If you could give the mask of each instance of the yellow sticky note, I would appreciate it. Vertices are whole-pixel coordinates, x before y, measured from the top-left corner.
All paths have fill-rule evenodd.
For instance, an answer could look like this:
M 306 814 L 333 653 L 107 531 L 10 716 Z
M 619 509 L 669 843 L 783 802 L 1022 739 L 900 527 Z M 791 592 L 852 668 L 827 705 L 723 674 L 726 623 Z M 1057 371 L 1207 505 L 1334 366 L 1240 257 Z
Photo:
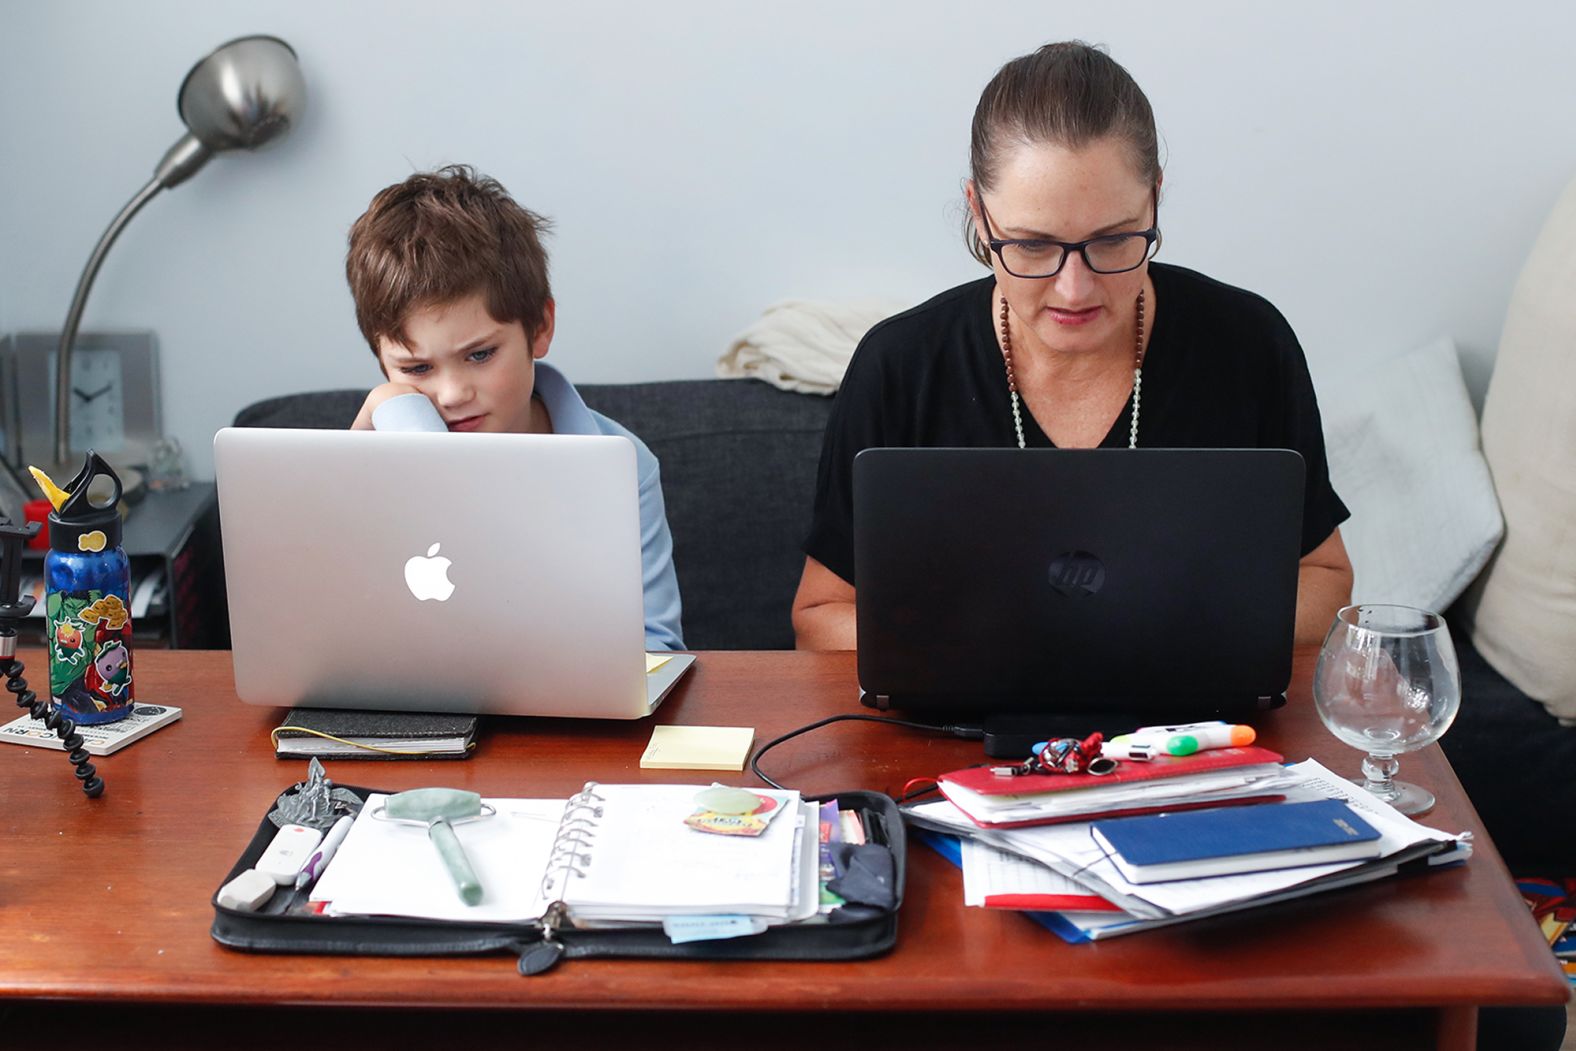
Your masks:
M 646 673 L 649 675 L 660 668 L 671 660 L 671 655 L 660 655 L 647 652 L 646 655 Z
M 741 771 L 749 754 L 754 738 L 754 729 L 747 727 L 720 727 L 663 725 L 654 727 L 650 742 L 639 763 L 642 769 L 677 769 Z

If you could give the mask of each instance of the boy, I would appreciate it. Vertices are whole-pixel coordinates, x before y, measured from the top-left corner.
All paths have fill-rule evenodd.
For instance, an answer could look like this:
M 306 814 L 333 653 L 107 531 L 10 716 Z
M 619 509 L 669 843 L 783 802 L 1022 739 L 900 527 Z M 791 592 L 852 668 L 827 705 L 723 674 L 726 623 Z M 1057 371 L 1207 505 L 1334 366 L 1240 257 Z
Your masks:
M 350 231 L 346 270 L 360 328 L 389 381 L 371 391 L 352 426 L 358 429 L 421 429 L 551 434 L 621 435 L 635 444 L 639 484 L 646 646 L 648 650 L 682 649 L 681 608 L 656 458 L 638 437 L 614 421 L 588 408 L 573 386 L 558 371 L 542 363 L 554 333 L 555 305 L 549 289 L 547 259 L 539 238 L 548 221 L 518 205 L 497 182 L 461 165 L 417 174 L 378 193 Z

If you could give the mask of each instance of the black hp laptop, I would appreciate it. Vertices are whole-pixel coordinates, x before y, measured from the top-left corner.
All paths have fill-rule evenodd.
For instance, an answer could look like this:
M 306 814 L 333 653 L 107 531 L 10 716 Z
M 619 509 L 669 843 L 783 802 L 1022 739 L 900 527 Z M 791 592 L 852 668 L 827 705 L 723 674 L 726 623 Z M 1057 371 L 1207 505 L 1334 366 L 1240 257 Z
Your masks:
M 1141 713 L 1148 722 L 1183 721 L 1246 712 L 1282 703 L 1290 677 L 1302 519 L 1304 465 L 1300 454 L 1286 450 L 1169 450 L 868 449 L 853 464 L 859 680 L 869 706 L 940 710 L 976 723 L 1003 713 Z M 1084 734 L 1103 725 L 1086 717 Z

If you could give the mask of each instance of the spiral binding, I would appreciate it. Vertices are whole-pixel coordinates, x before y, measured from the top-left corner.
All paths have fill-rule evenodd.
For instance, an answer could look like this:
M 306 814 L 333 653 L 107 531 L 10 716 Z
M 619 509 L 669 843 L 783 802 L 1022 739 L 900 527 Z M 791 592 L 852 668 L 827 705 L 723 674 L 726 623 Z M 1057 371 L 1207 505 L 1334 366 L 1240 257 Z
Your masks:
M 592 850 L 598 829 L 597 823 L 603 815 L 604 798 L 596 794 L 597 782 L 587 782 L 579 793 L 567 800 L 545 868 L 539 891 L 544 900 L 555 901 L 562 895 L 570 876 L 584 877 L 592 859 Z
M 75 773 L 85 794 L 95 799 L 103 793 L 105 786 L 88 756 L 82 736 L 76 732 L 76 723 L 47 698 L 41 698 L 31 690 L 22 674 L 24 670 L 23 662 L 8 654 L 0 658 L 0 673 L 6 676 L 5 689 L 16 696 L 16 704 L 59 736 L 67 752 L 66 758 L 75 765 Z M 15 642 L 15 629 L 0 628 L 0 649 L 13 650 Z

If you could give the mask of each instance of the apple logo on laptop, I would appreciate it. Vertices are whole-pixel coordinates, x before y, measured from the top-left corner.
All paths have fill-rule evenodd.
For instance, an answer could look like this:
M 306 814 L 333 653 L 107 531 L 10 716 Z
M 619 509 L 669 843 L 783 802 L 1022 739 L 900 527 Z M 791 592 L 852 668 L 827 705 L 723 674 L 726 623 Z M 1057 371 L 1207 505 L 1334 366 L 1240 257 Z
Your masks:
M 433 543 L 427 551 L 426 556 L 414 556 L 405 563 L 404 573 L 406 584 L 413 596 L 422 601 L 433 600 L 441 602 L 448 600 L 456 587 L 448 578 L 448 571 L 452 563 L 449 558 L 438 556 L 440 543 Z

